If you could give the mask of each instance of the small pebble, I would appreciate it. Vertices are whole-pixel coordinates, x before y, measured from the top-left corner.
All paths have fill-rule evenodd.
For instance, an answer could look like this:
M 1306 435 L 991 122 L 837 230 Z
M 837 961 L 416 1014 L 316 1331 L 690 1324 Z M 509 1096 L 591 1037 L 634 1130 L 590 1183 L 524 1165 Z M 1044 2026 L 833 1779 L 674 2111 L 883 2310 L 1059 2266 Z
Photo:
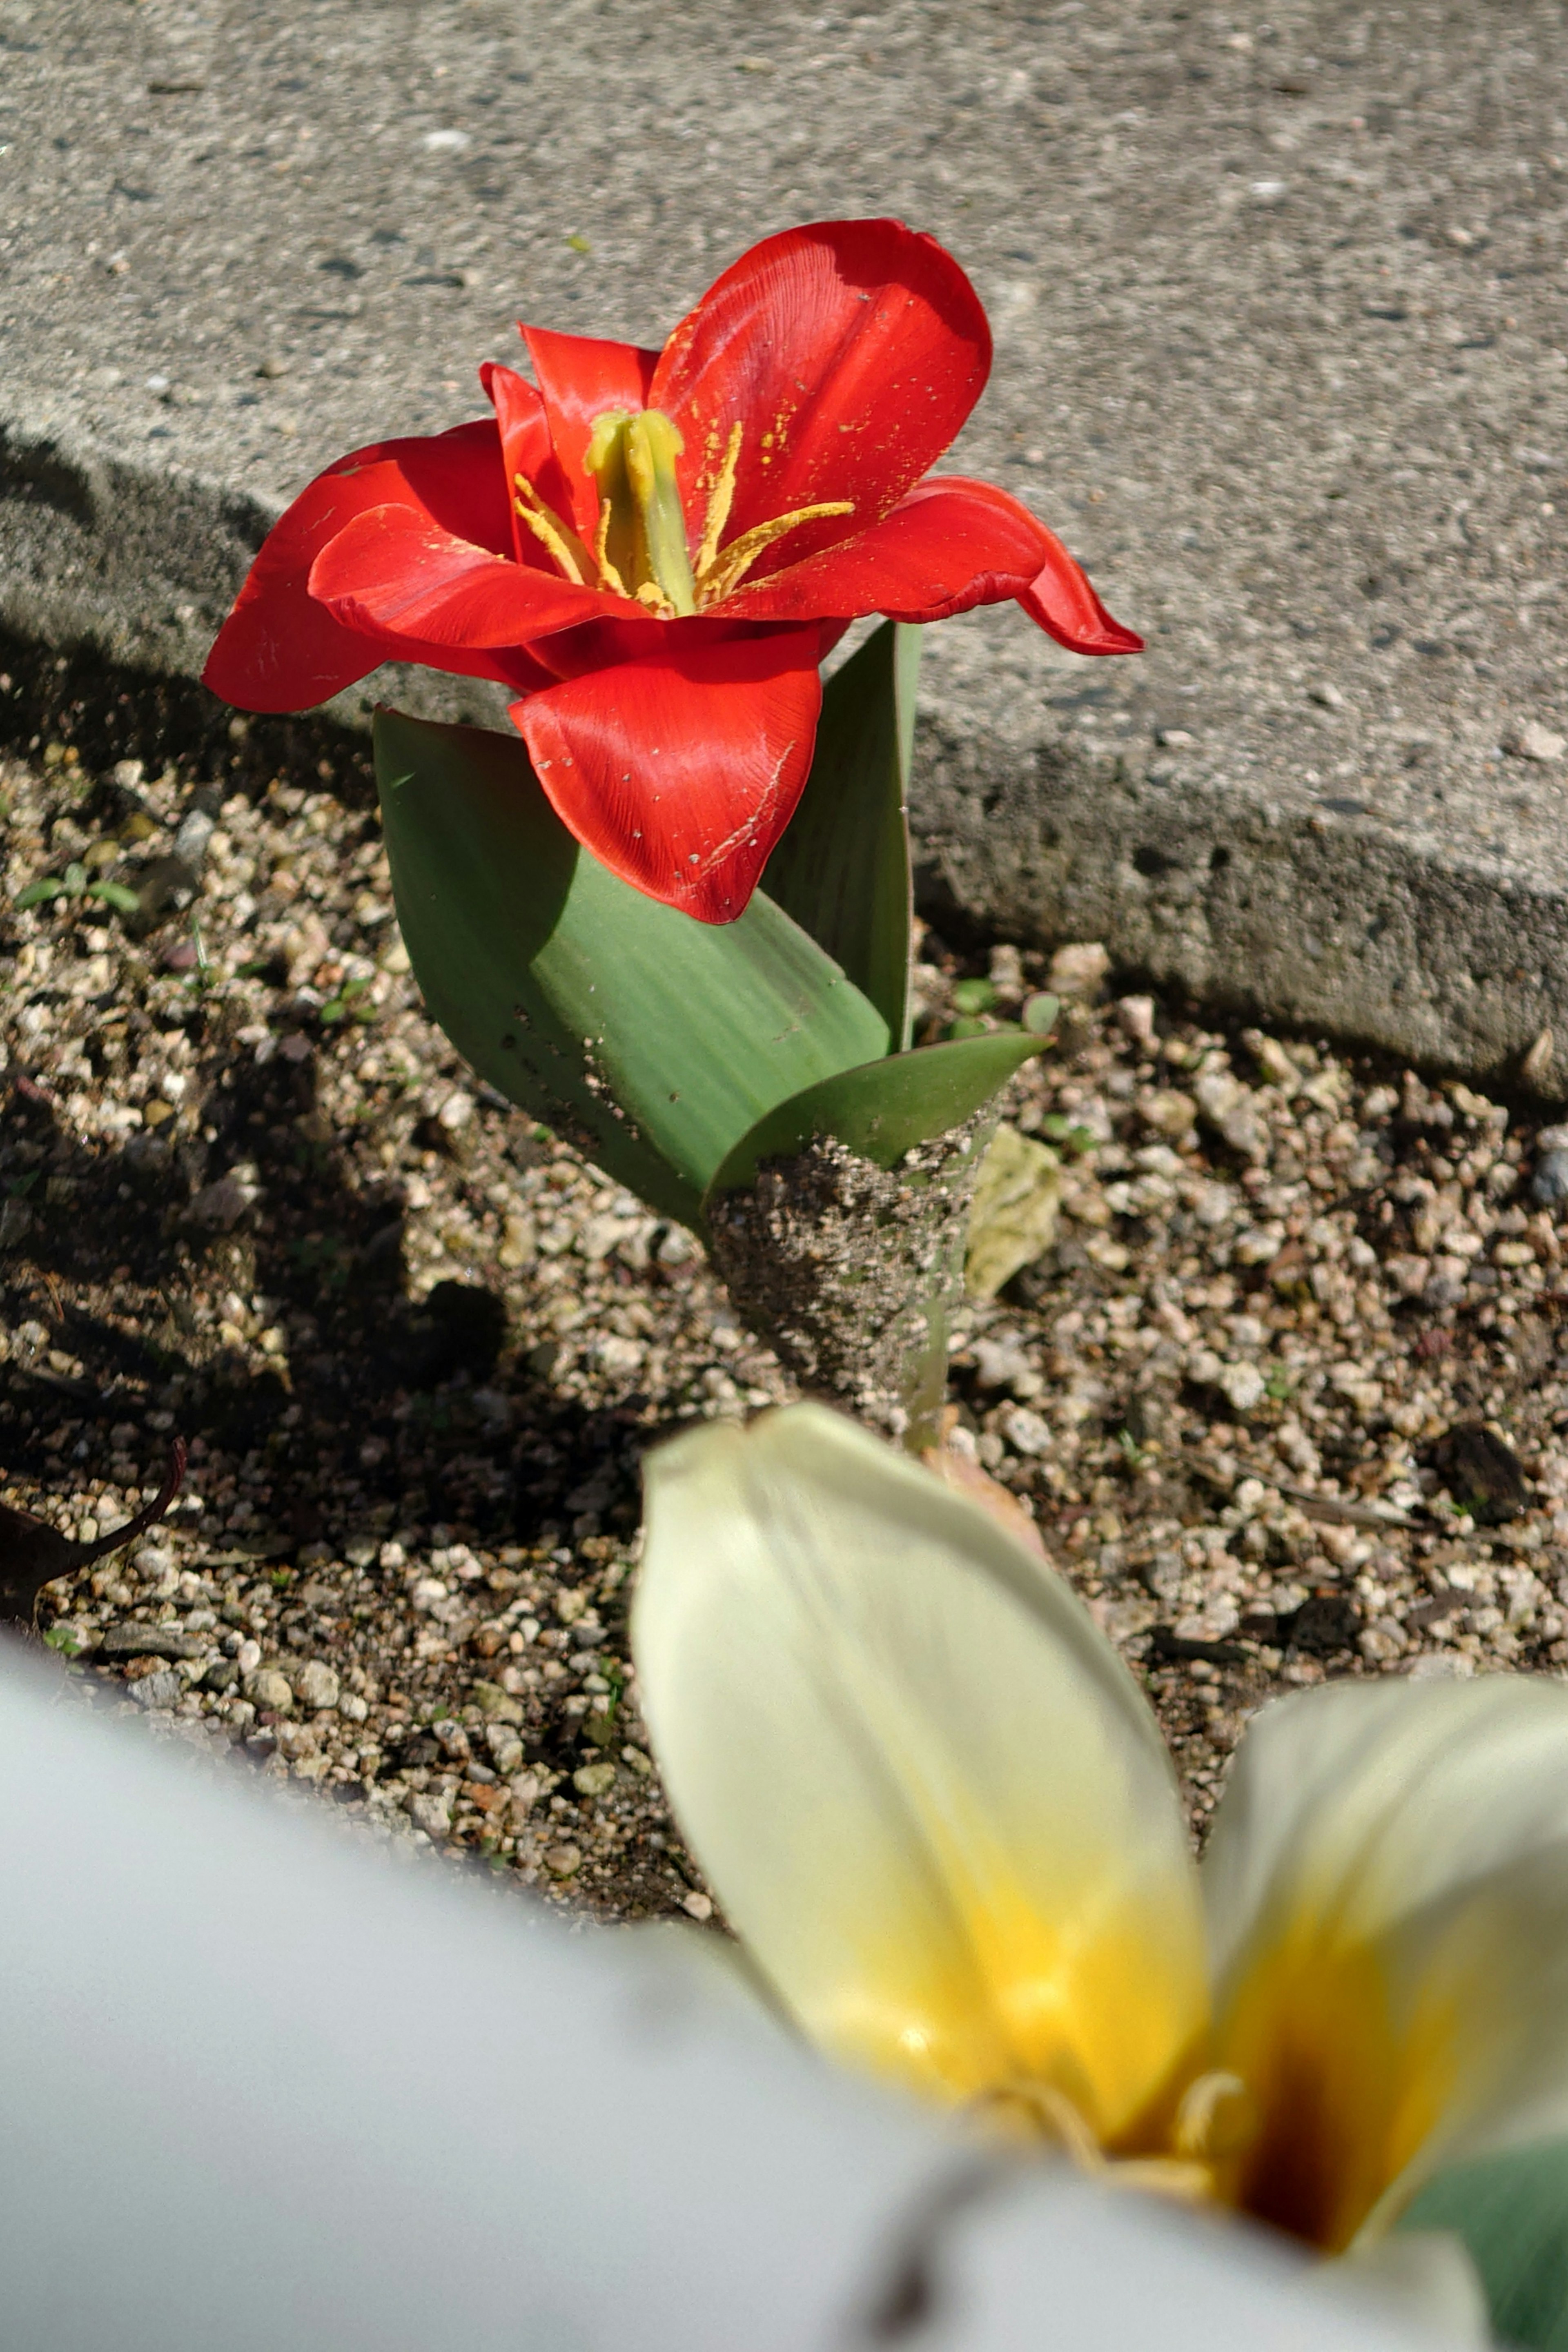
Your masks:
M 159 1670 L 130 1682 L 126 1685 L 129 1694 L 138 1706 L 148 1710 L 172 1708 L 177 1705 L 184 1694 L 184 1685 L 177 1675 L 165 1670 Z
M 1535 1200 L 1545 1205 L 1555 1205 L 1568 1199 L 1568 1149 L 1560 1148 L 1549 1151 L 1539 1160 L 1531 1177 L 1531 1189 Z
M 1541 721 L 1531 719 L 1517 729 L 1507 739 L 1505 748 L 1518 756 L 1539 763 L 1551 763 L 1561 760 L 1568 747 L 1568 738 L 1547 728 Z
M 1066 944 L 1056 951 L 1050 964 L 1047 984 L 1051 993 L 1091 1003 L 1099 1000 L 1110 969 L 1110 958 L 1105 946 L 1098 941 Z
M 262 1667 L 246 1675 L 243 1685 L 246 1697 L 259 1710 L 275 1712 L 281 1715 L 291 1711 L 294 1702 L 294 1693 L 286 1676 L 276 1668 Z
M 335 1708 L 339 1703 L 339 1676 L 333 1669 L 319 1660 L 311 1660 L 295 1670 L 292 1676 L 294 1694 L 302 1706 L 316 1710 Z

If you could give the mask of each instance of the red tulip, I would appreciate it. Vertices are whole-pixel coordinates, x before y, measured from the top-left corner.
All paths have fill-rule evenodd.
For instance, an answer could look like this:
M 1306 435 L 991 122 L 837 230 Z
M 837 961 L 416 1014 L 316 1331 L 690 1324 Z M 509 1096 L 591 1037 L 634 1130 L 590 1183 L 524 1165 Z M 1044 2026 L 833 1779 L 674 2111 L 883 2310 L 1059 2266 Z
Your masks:
M 391 658 L 497 680 L 518 693 L 510 709 L 550 801 L 577 840 L 632 887 L 710 923 L 740 915 L 798 800 L 813 755 L 823 656 L 854 617 L 874 613 L 918 623 L 1011 598 L 1059 643 L 1086 655 L 1138 651 L 1142 641 L 1110 617 L 1078 563 L 1025 506 L 990 484 L 926 473 L 963 426 L 986 380 L 992 346 L 982 306 L 958 264 L 931 238 L 883 220 L 817 224 L 766 238 L 721 275 L 661 351 L 524 328 L 538 389 L 499 364 L 480 370 L 495 415 L 440 435 L 378 444 L 348 456 L 305 489 L 269 534 L 207 661 L 206 684 L 250 710 L 291 710 L 320 702 Z

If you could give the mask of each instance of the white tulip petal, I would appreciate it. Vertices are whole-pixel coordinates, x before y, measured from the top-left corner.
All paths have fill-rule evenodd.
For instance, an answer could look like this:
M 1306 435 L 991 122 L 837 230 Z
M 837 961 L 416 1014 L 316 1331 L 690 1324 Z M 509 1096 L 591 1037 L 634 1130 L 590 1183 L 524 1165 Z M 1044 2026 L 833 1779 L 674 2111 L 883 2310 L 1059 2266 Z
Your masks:
M 1315 2293 L 1363 2309 L 1370 2304 L 1394 2323 L 1405 2322 L 1448 2345 L 1482 2352 L 1493 2345 L 1485 2290 L 1477 2269 L 1461 2241 L 1449 2232 L 1413 2232 L 1381 2237 L 1309 2274 Z
M 675 1441 L 649 1460 L 647 1547 L 632 1626 L 642 1706 L 676 1814 L 732 1922 L 805 2030 L 831 2051 L 952 2099 L 1033 2082 L 1064 2093 L 1102 2142 L 1126 2128 L 1207 2020 L 1200 1901 L 1170 1764 L 1150 1710 L 1121 1663 L 1068 1590 L 978 1507 L 834 1412 L 799 1405 L 742 1430 L 713 1426 Z
M 1247 2207 L 1331 2248 L 1386 2225 L 1438 2163 L 1568 2131 L 1568 1687 L 1544 1679 L 1499 1676 L 1468 1684 L 1346 1683 L 1280 1701 L 1248 1728 L 1217 1810 L 1203 1870 L 1216 1978 L 1216 2060 L 1246 2079 L 1262 2123 L 1238 2184 Z

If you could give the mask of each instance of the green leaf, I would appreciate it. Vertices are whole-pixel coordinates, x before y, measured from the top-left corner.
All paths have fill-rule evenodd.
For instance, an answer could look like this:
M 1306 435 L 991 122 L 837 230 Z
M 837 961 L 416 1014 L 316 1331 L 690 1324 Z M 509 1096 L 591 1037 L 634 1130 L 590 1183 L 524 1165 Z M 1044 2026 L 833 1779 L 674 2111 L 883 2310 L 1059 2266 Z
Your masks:
M 395 901 L 412 967 L 433 1015 L 481 1076 L 569 1140 L 658 1213 L 698 1226 L 703 1192 L 721 1160 L 771 1106 L 832 1074 L 887 1054 L 888 1024 L 835 962 L 761 891 L 734 924 L 707 927 L 629 888 L 578 847 L 548 804 L 520 740 L 479 730 L 435 725 L 382 710 L 375 719 L 376 763 Z
M 65 894 L 67 885 L 60 877 L 50 876 L 30 885 L 16 895 L 13 904 L 18 910 L 55 899 Z
M 763 873 L 764 888 L 837 962 L 883 1014 L 899 1049 L 908 1046 L 911 886 L 906 802 L 912 745 L 921 632 L 914 626 L 884 623 L 826 686 L 813 764 L 800 803 Z
M 126 886 L 109 880 L 99 880 L 89 885 L 86 895 L 100 900 L 123 913 L 133 913 L 139 911 L 140 902 L 137 893 Z
M 1398 2222 L 1398 2230 L 1449 2231 L 1461 2240 L 1480 2274 L 1498 2339 L 1536 2352 L 1568 2352 L 1568 2138 L 1462 2163 L 1440 2173 L 1419 2192 Z
M 85 891 L 88 880 L 87 869 L 80 862 L 73 861 L 67 866 L 63 880 L 63 888 L 68 895 L 79 896 Z
M 954 1128 L 989 1099 L 1029 1056 L 1040 1051 L 1041 1040 L 1016 1030 L 1008 1030 L 885 1058 L 819 1081 L 768 1111 L 730 1151 L 709 1186 L 709 1198 L 748 1186 L 754 1181 L 760 1160 L 798 1153 L 814 1137 L 833 1136 L 866 1160 L 890 1170 L 912 1146 Z

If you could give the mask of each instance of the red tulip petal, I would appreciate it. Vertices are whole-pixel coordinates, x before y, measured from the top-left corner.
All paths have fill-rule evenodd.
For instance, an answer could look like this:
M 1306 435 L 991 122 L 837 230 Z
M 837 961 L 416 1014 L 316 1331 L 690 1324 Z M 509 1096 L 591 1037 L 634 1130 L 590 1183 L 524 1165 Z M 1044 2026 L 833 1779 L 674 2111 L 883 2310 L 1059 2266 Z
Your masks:
M 679 474 L 695 545 L 701 537 L 708 495 L 737 420 L 744 429 L 726 540 L 808 503 L 848 499 L 854 514 L 805 525 L 763 553 L 756 570 L 763 577 L 880 521 L 949 446 L 971 412 L 989 373 L 991 342 L 983 308 L 960 267 L 935 241 L 889 219 L 823 223 L 785 231 L 755 246 L 717 280 L 670 338 L 656 369 L 648 404 L 669 413 L 686 437 Z
M 753 620 L 799 620 L 822 616 L 850 618 L 875 612 L 903 620 L 927 623 L 981 604 L 1003 601 L 1026 592 L 1050 551 L 1051 536 L 1028 509 L 998 488 L 960 478 L 931 477 L 913 489 L 883 520 L 865 532 L 782 570 L 754 586 L 744 584 L 714 612 Z
M 611 410 L 638 411 L 651 404 L 647 395 L 658 354 L 629 344 L 523 326 L 521 330 L 526 341 L 550 428 L 555 464 L 534 481 L 542 498 L 566 518 L 591 544 L 598 515 L 597 487 L 582 464 L 596 418 Z
M 1079 564 L 1032 511 L 996 486 L 963 478 L 929 477 L 881 524 L 837 547 L 788 567 L 752 589 L 744 585 L 715 611 L 746 619 L 793 621 L 817 615 L 853 617 L 875 612 L 895 620 L 931 623 L 983 604 L 1016 599 L 1058 641 L 1085 655 L 1141 651 L 1142 641 L 1110 618 Z
M 550 463 L 552 452 L 548 420 L 540 393 L 513 370 L 488 361 L 479 369 L 480 382 L 494 408 L 500 435 L 504 481 L 510 493 L 519 474 L 532 484 Z M 543 568 L 548 563 L 538 538 L 521 525 L 512 499 L 509 495 L 508 505 L 513 556 Z
M 821 698 L 817 630 L 809 628 L 677 648 L 584 675 L 525 698 L 510 709 L 545 792 L 567 828 L 600 862 L 637 890 L 708 923 L 729 923 L 744 910 L 769 856 L 795 807 L 810 765 Z
M 1050 544 L 1047 559 L 1032 584 L 1016 599 L 1022 608 L 1045 632 L 1068 649 L 1084 655 L 1115 655 L 1142 652 L 1145 640 L 1116 621 L 1102 604 L 1089 579 L 1060 541 L 1042 526 L 1043 535 Z
M 770 625 L 755 623 L 726 607 L 711 615 L 661 621 L 632 603 L 606 599 L 604 615 L 589 623 L 535 641 L 535 649 L 554 677 L 563 681 L 649 656 L 668 661 L 690 651 L 705 653 L 721 643 L 777 635 Z M 847 623 L 817 623 L 819 643 L 830 650 Z
M 459 539 L 406 508 L 386 505 L 355 518 L 318 556 L 310 574 L 310 593 L 347 625 L 368 632 L 389 632 L 434 646 L 471 649 L 513 647 L 591 618 L 615 599 Z
M 309 576 L 317 554 L 356 516 L 373 508 L 399 504 L 489 550 L 509 549 L 511 535 L 496 424 L 486 417 L 437 436 L 397 439 L 353 452 L 309 485 L 270 530 L 207 659 L 203 681 L 226 700 L 253 711 L 291 711 L 316 705 L 363 677 L 387 657 L 381 645 L 340 621 L 308 593 Z

